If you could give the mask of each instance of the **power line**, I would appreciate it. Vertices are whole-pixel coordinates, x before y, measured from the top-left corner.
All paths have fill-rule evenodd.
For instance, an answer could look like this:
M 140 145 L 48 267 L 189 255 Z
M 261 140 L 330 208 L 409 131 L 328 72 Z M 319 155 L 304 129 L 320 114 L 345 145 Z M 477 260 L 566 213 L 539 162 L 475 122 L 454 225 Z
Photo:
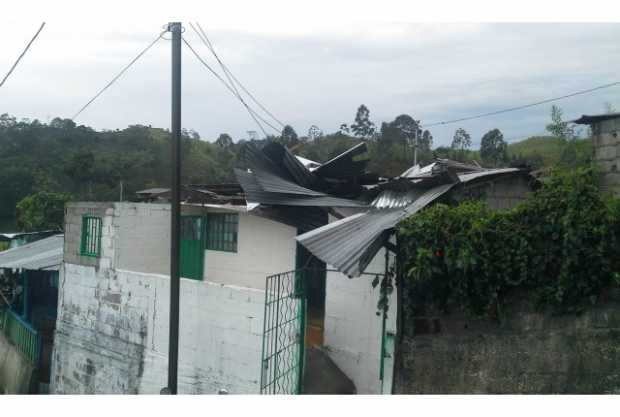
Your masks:
M 228 83 L 212 68 L 200 56 L 191 46 L 184 38 L 184 41 L 188 47 L 196 57 L 218 80 L 224 84 L 227 88 L 242 104 L 248 111 L 259 127 L 267 137 L 267 134 L 264 129 L 258 121 L 257 118 L 272 129 L 279 134 L 280 130 L 263 117 L 247 104 L 228 75 L 229 75 L 224 69 L 224 72 L 230 83 Z M 199 37 L 204 43 L 208 45 L 198 32 L 196 32 Z M 218 59 L 222 66 L 224 64 Z M 196 30 L 192 25 L 192 29 Z
M 427 124 L 426 124 L 421 127 L 429 127 L 448 124 L 465 121 L 486 117 L 505 113 L 528 108 L 575 96 L 590 93 L 599 90 L 615 86 L 620 85 L 620 81 L 611 83 L 584 90 L 579 91 L 558 97 L 543 100 L 528 104 L 491 112 L 455 119 Z
M 42 30 L 45 25 L 45 22 L 43 22 L 40 27 L 34 35 L 23 51 L 19 56 L 8 72 L 5 76 L 0 83 L 0 87 L 2 87 L 8 78 L 17 66 L 18 64 L 29 49 L 32 44 L 38 36 L 39 34 Z
M 267 124 L 274 128 L 264 119 L 253 110 L 247 104 L 243 99 L 231 78 L 229 74 L 227 73 L 223 63 L 211 48 L 210 42 L 204 40 L 201 35 L 194 26 L 190 21 L 190 25 L 204 44 L 209 48 L 216 58 L 221 67 L 224 74 L 228 80 L 228 84 L 218 74 L 201 59 L 201 62 L 210 69 L 213 74 L 216 75 L 219 80 L 226 85 L 229 90 L 243 105 L 248 111 L 250 115 L 262 131 L 267 137 L 267 134 L 260 122 L 258 121 L 257 117 Z
M 118 79 L 139 59 L 156 43 L 160 40 L 162 36 L 167 30 L 164 30 L 144 49 L 127 65 L 110 81 L 97 93 L 77 112 L 70 118 L 73 120 L 76 118 L 92 103 Z
M 204 66 L 239 100 L 246 109 L 250 115 L 254 120 L 263 133 L 268 137 L 268 134 L 262 125 L 258 120 L 259 119 L 264 123 L 273 129 L 275 132 L 280 133 L 280 130 L 274 126 L 254 111 L 232 87 L 207 63 L 189 43 L 183 36 L 183 41 L 193 54 L 199 61 Z
M 235 76 L 225 64 L 221 61 L 208 37 L 206 33 L 201 26 L 200 23 L 196 23 L 202 34 L 205 40 L 203 40 L 220 64 L 223 70 L 229 79 L 234 86 L 234 84 L 230 78 L 232 78 L 236 83 L 252 100 L 258 106 L 284 129 L 285 124 L 282 122 L 275 116 L 252 94 L 248 90 Z M 194 27 L 192 23 L 189 23 L 197 34 L 199 33 Z

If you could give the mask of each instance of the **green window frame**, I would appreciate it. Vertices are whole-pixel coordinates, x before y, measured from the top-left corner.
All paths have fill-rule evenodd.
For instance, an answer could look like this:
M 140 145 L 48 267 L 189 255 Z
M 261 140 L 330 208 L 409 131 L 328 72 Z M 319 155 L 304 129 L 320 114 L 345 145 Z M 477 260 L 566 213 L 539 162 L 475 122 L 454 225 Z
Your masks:
M 81 234 L 80 255 L 82 256 L 95 257 L 99 257 L 101 253 L 102 217 L 87 215 L 82 217 L 82 227 Z
M 220 213 L 208 213 L 207 222 L 206 249 L 211 250 L 229 252 L 237 252 L 238 234 L 238 214 Z

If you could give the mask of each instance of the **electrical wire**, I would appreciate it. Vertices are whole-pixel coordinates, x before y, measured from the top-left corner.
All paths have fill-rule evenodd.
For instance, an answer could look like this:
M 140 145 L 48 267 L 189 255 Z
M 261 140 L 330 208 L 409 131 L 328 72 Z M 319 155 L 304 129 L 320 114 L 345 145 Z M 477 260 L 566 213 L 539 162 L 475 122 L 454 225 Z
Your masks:
M 22 53 L 19 56 L 8 72 L 0 82 L 0 87 L 2 87 L 5 83 L 8 78 L 17 66 L 18 64 L 29 49 L 42 30 L 45 25 L 45 22 L 43 22 L 37 31 L 26 46 Z
M 206 33 L 198 22 L 196 24 L 199 29 L 200 29 L 200 33 L 195 28 L 191 22 L 190 25 L 199 36 L 199 38 L 201 33 L 204 38 L 204 40 L 201 36 L 201 40 L 205 43 L 219 63 L 226 75 L 230 82 L 234 85 L 233 80 L 252 100 L 258 106 L 277 123 L 283 128 L 285 127 L 285 124 L 281 121 L 271 112 L 252 94 L 248 90 L 237 78 L 224 63 L 220 59 Z
M 615 82 L 580 91 L 557 97 L 543 100 L 528 104 L 491 112 L 455 119 L 427 124 L 423 125 L 425 128 L 434 126 L 443 125 L 476 119 L 496 115 L 528 108 L 575 96 L 590 93 L 599 90 L 615 86 L 620 85 L 620 81 Z
M 246 109 L 250 115 L 254 120 L 266 137 L 268 134 L 258 119 L 270 127 L 279 134 L 280 130 L 267 121 L 254 111 L 233 88 L 205 61 L 183 36 L 183 41 L 192 53 L 199 61 L 205 67 L 239 100 Z
M 92 103 L 104 92 L 117 80 L 139 59 L 161 39 L 163 35 L 167 30 L 164 30 L 144 49 L 110 81 L 83 106 L 70 118 L 73 120 L 76 118 Z
M 281 131 L 258 113 L 251 107 L 247 104 L 224 69 L 224 72 L 230 83 L 228 83 L 212 68 L 206 62 L 184 38 L 184 41 L 188 47 L 192 52 L 209 71 L 218 78 L 218 80 L 224 84 L 227 88 L 242 104 L 247 110 L 266 136 L 268 135 L 257 119 L 258 119 L 275 131 L 279 135 Z M 197 32 L 198 36 L 205 43 L 200 34 Z M 196 29 L 191 26 L 195 31 Z M 225 65 L 222 62 L 221 65 Z

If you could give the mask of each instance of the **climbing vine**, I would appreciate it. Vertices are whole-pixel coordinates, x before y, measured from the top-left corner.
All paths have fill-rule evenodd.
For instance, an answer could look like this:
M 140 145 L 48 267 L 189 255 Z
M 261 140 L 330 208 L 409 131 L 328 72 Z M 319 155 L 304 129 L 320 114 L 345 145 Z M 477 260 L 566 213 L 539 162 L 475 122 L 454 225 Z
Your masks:
M 456 310 L 465 311 L 475 315 L 497 315 L 509 293 L 518 288 L 526 291 L 539 308 L 550 308 L 558 312 L 577 311 L 597 302 L 605 291 L 618 283 L 620 276 L 620 262 L 618 252 L 620 241 L 620 201 L 604 197 L 597 186 L 596 173 L 589 168 L 568 172 L 555 171 L 546 182 L 523 203 L 511 210 L 497 211 L 490 210 L 481 202 L 466 202 L 454 207 L 438 204 L 406 220 L 398 226 L 398 241 L 403 254 L 403 272 L 405 279 L 405 313 L 417 315 Z

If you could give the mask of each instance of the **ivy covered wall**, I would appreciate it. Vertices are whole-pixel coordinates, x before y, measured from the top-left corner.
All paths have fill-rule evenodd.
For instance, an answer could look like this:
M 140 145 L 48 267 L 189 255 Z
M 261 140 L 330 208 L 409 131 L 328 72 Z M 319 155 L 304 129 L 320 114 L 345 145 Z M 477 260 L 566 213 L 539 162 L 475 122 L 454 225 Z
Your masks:
M 455 207 L 437 205 L 404 221 L 398 228 L 398 241 L 401 252 L 400 262 L 402 309 L 395 382 L 395 391 L 403 393 L 541 392 L 616 392 L 620 387 L 620 321 L 620 310 L 617 297 L 620 280 L 620 201 L 600 192 L 597 174 L 589 168 L 570 172 L 556 172 L 524 202 L 511 210 L 493 211 L 480 202 L 465 202 Z

